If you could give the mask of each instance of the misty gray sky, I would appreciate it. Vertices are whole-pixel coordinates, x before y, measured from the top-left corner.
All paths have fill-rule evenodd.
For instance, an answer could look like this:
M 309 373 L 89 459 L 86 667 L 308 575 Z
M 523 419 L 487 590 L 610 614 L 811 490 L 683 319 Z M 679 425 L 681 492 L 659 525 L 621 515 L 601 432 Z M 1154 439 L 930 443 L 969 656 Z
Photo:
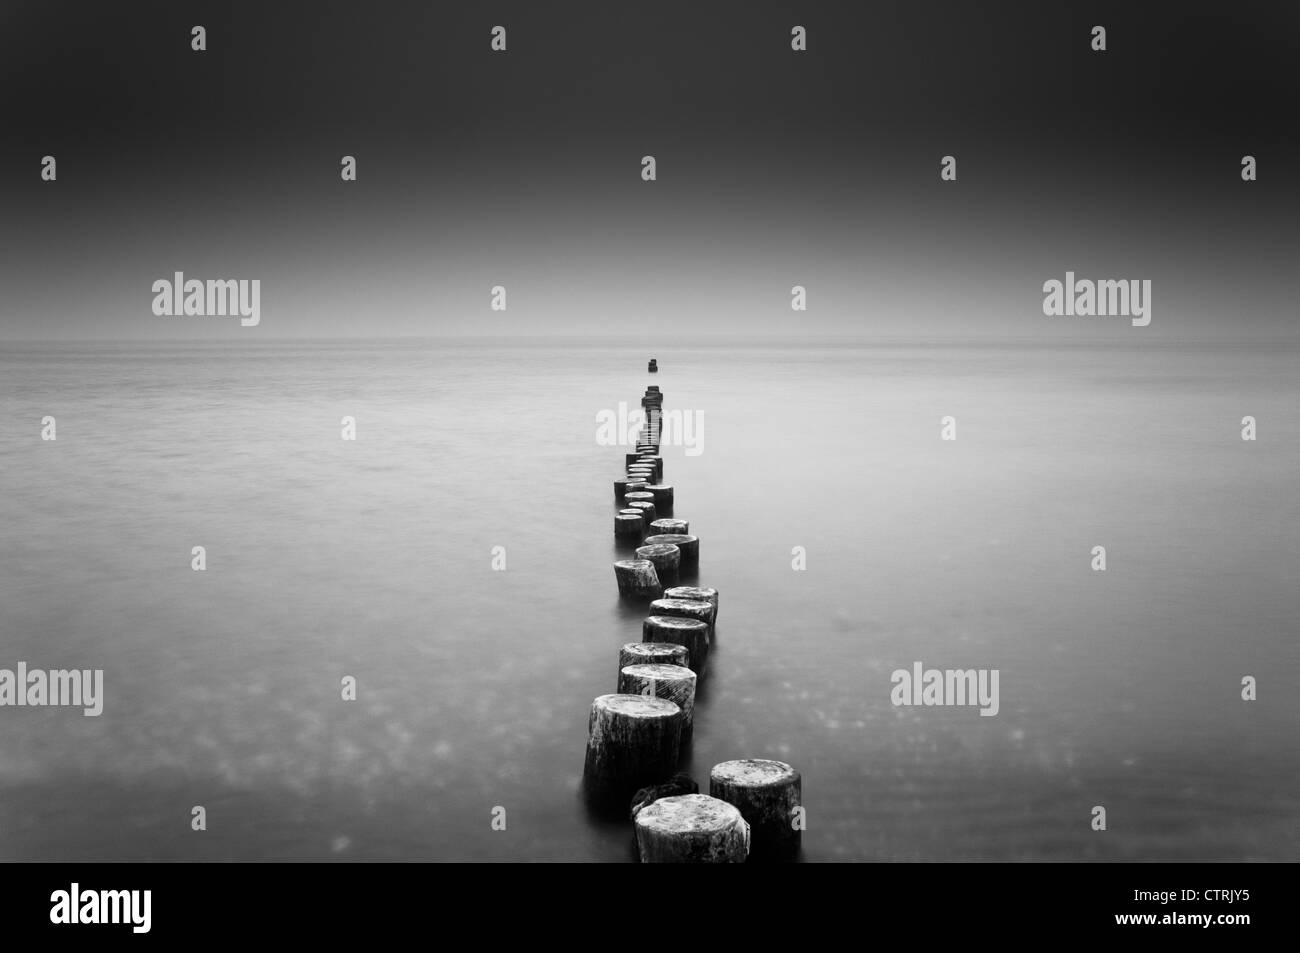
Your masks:
M 1164 340 L 1293 334 L 1297 320 L 1290 280 L 1296 258 L 1297 138 L 1281 104 L 1295 104 L 1296 15 L 1265 4 L 1236 7 L 1231 15 L 1190 6 L 1179 21 L 1114 6 L 1089 16 L 1109 26 L 1107 53 L 1088 50 L 1089 19 L 1020 3 L 938 19 L 905 3 L 867 12 L 771 3 L 704 9 L 669 3 L 650 11 L 548 12 L 523 3 L 453 14 L 414 4 L 369 11 L 340 3 L 265 9 L 242 3 L 206 16 L 153 2 L 121 12 L 96 7 L 57 23 L 32 3 L 8 11 L 1 51 L 16 77 L 2 95 L 15 118 L 0 156 L 2 335 L 5 339 L 550 335 L 812 336 L 842 338 L 1099 337 L 1137 333 Z M 1041 284 L 1070 270 L 1084 277 L 1152 280 L 1153 323 L 1139 332 L 1121 319 L 1043 317 Z M 151 284 L 178 271 L 189 277 L 261 279 L 261 325 L 250 330 L 225 317 L 155 317 Z M 208 19 L 208 51 L 189 50 L 189 24 Z M 808 25 L 809 52 L 789 51 L 791 24 Z M 1240 156 L 1259 156 L 1260 181 L 1240 181 Z M 488 50 L 490 26 L 508 27 L 508 53 Z M 358 182 L 339 180 L 339 158 L 357 156 Z M 939 181 L 940 157 L 957 156 L 958 181 Z M 58 181 L 39 181 L 42 155 L 57 156 Z M 790 311 L 790 288 L 808 288 L 808 312 Z M 640 157 L 656 156 L 658 181 L 640 181 Z M 507 287 L 508 311 L 488 309 L 493 285 Z

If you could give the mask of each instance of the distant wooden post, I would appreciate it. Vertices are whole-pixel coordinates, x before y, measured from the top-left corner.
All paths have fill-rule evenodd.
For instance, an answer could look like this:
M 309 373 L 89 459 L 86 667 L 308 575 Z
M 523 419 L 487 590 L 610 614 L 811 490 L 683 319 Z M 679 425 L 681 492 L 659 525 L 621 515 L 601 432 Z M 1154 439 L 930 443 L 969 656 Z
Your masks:
M 672 534 L 689 534 L 689 522 L 685 520 L 668 518 L 662 518 L 655 521 L 651 524 L 650 528 L 653 532 L 649 535 L 661 534 L 665 535 Z
M 614 533 L 616 537 L 640 540 L 643 534 L 646 522 L 638 511 L 631 511 L 627 513 L 621 512 L 615 515 Z
M 646 539 L 644 545 L 658 545 L 665 544 L 677 546 L 680 552 L 680 567 L 684 569 L 698 567 L 699 561 L 699 538 L 689 534 L 674 533 L 651 536 Z M 653 522 L 662 522 L 658 520 Z
M 651 615 L 643 621 L 643 639 L 645 643 L 669 643 L 683 646 L 689 655 L 685 664 L 700 676 L 704 675 L 710 647 L 709 625 L 701 619 L 676 616 Z
M 655 506 L 652 502 L 640 501 L 636 501 L 627 504 L 627 508 L 635 509 L 642 513 L 644 519 L 647 525 L 653 522 L 657 517 L 657 510 Z
M 647 454 L 638 458 L 634 463 L 641 464 L 649 464 L 655 467 L 655 478 L 654 482 L 658 483 L 662 482 L 663 476 L 663 457 L 652 454 Z
M 620 596 L 644 599 L 654 599 L 656 595 L 663 591 L 653 563 L 647 559 L 616 560 L 614 568 Z
M 644 480 L 636 479 L 630 476 L 617 479 L 614 482 L 614 496 L 616 502 L 624 500 L 627 492 L 645 492 L 645 487 L 649 484 Z M 653 499 L 653 493 L 650 498 Z
M 669 510 L 673 507 L 674 491 L 674 487 L 671 485 L 652 483 L 646 487 L 646 492 L 652 493 L 656 505 L 662 509 Z

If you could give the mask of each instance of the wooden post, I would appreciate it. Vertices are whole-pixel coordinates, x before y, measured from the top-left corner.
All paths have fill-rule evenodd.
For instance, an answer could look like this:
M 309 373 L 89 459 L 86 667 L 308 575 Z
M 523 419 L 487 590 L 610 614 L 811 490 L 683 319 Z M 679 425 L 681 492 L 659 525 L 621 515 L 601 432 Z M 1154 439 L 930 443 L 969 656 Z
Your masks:
M 796 857 L 800 848 L 803 817 L 795 809 L 801 807 L 801 776 L 793 767 L 784 762 L 760 759 L 743 759 L 723 762 L 714 766 L 710 776 L 710 794 L 735 806 L 752 828 L 752 859 L 757 860 L 790 860 Z
M 655 520 L 657 516 L 657 510 L 652 502 L 637 501 L 627 504 L 627 508 L 635 509 L 642 513 L 644 519 L 647 525 Z
M 663 457 L 656 455 L 648 454 L 639 458 L 635 463 L 642 464 L 649 464 L 654 466 L 656 479 L 652 481 L 657 483 L 662 482 L 663 472 Z
M 644 488 L 648 485 L 647 481 L 635 479 L 629 476 L 618 479 L 614 481 L 614 494 L 616 502 L 624 500 L 627 492 L 646 492 Z
M 646 487 L 645 491 L 652 493 L 656 505 L 662 509 L 672 509 L 674 494 L 674 489 L 672 485 L 652 483 Z
M 644 540 L 644 545 L 668 544 L 677 546 L 681 552 L 680 567 L 684 569 L 697 567 L 699 562 L 699 538 L 689 534 L 664 534 L 652 536 Z
M 633 598 L 653 599 L 663 590 L 652 561 L 641 559 L 615 561 L 614 567 L 620 595 Z
M 748 857 L 750 836 L 749 826 L 736 808 L 718 799 L 703 794 L 687 794 L 656 800 L 639 811 L 634 822 L 639 856 L 642 863 L 742 863 Z
M 697 676 L 689 667 L 673 664 L 635 664 L 624 667 L 621 671 L 617 688 L 619 693 L 641 695 L 666 699 L 675 702 L 681 709 L 683 718 L 682 741 L 688 740 L 692 731 L 695 691 Z
M 674 644 L 684 647 L 687 653 L 686 665 L 699 676 L 704 675 L 710 646 L 709 624 L 701 619 L 676 616 L 652 615 L 643 621 L 642 636 L 645 644 Z
M 710 634 L 712 634 L 713 607 L 709 603 L 697 601 L 680 599 L 658 598 L 651 603 L 650 610 L 652 615 L 673 616 L 697 619 L 710 626 Z
M 681 519 L 661 518 L 653 522 L 650 527 L 653 532 L 649 535 L 685 534 L 689 534 L 689 522 Z
M 648 530 L 648 526 L 645 519 L 645 513 L 640 509 L 628 508 L 618 510 L 618 515 L 632 515 L 642 522 L 642 539 Z
M 629 504 L 636 502 L 648 502 L 653 503 L 655 502 L 653 493 L 643 490 L 637 490 L 635 491 L 629 491 L 624 494 L 625 501 Z
M 623 645 L 619 653 L 618 670 L 620 679 L 623 669 L 629 666 L 646 664 L 679 665 L 689 667 L 689 652 L 684 645 L 661 642 L 636 642 Z
M 670 544 L 658 544 L 649 546 L 643 545 L 636 550 L 637 558 L 650 560 L 653 564 L 660 580 L 665 585 L 671 585 L 675 583 L 681 560 L 681 552 L 677 546 Z
M 679 757 L 682 714 L 678 705 L 668 700 L 629 694 L 608 694 L 597 697 L 592 704 L 589 719 L 589 736 L 583 774 L 589 786 L 602 793 L 631 793 L 641 786 L 665 780 L 675 772 Z
M 641 539 L 645 526 L 645 521 L 639 512 L 633 511 L 626 513 L 620 511 L 615 517 L 614 531 L 615 537 Z
M 710 620 L 710 625 L 715 625 L 718 612 L 719 597 L 716 589 L 704 587 L 678 586 L 666 590 L 663 598 L 708 602 L 713 608 L 712 618 Z

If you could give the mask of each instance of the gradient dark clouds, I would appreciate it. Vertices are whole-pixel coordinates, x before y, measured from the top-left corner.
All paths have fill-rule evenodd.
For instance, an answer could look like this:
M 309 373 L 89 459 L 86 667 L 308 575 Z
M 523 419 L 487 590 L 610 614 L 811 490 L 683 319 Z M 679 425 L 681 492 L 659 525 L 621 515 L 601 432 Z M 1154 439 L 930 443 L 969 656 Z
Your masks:
M 1300 8 L 1278 3 L 1046 5 L 759 3 L 584 4 L 256 3 L 9 4 L 0 18 L 5 133 L 0 147 L 1 335 L 8 337 L 211 337 L 326 335 L 646 333 L 646 320 L 675 335 L 751 333 L 883 337 L 1143 335 L 1156 339 L 1294 331 L 1296 267 Z M 1153 325 L 1139 333 L 1117 321 L 1043 318 L 1040 283 L 1071 268 L 1082 276 L 1149 278 L 1155 283 Z M 263 324 L 253 332 L 223 319 L 154 318 L 150 283 L 179 269 L 194 277 L 262 278 Z M 810 312 L 793 316 L 787 292 L 796 282 L 809 288 Z M 510 52 L 493 55 L 487 44 L 493 24 L 507 26 Z M 791 53 L 788 31 L 796 22 L 809 28 L 809 52 Z M 509 312 L 487 310 L 491 285 L 509 288 Z M 1238 160 L 1257 155 L 1261 181 L 1241 183 Z M 357 155 L 360 181 L 339 181 L 339 157 Z M 938 181 L 941 155 L 958 157 L 959 182 Z M 1092 24 L 1108 27 L 1109 52 L 1089 51 Z M 59 182 L 39 181 L 39 158 L 58 157 Z M 640 181 L 641 155 L 657 156 L 659 182 Z M 190 52 L 189 28 L 207 26 L 208 52 Z

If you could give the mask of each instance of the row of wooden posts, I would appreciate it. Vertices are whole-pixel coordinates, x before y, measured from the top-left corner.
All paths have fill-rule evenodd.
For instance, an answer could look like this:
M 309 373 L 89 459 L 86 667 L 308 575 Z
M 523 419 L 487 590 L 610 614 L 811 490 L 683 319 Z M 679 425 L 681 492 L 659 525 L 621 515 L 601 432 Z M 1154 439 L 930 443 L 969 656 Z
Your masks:
M 697 683 L 705 677 L 711 647 L 716 640 L 719 599 L 717 589 L 677 585 L 683 572 L 694 574 L 699 565 L 700 543 L 686 520 L 672 518 L 675 488 L 665 482 L 660 445 L 663 399 L 658 386 L 650 386 L 642 400 L 647 423 L 634 452 L 625 456 L 625 475 L 615 481 L 615 537 L 638 547 L 634 558 L 613 563 L 621 599 L 648 604 L 649 614 L 642 624 L 642 641 L 625 644 L 619 652 L 616 693 L 598 696 L 591 707 L 584 779 L 589 791 L 607 799 L 634 796 L 632 809 L 638 855 L 643 862 L 741 862 L 751 859 L 790 860 L 798 856 L 802 826 L 801 775 L 787 763 L 763 759 L 744 759 L 717 763 L 710 773 L 709 795 L 699 794 L 697 784 L 676 771 L 684 749 L 691 739 Z

